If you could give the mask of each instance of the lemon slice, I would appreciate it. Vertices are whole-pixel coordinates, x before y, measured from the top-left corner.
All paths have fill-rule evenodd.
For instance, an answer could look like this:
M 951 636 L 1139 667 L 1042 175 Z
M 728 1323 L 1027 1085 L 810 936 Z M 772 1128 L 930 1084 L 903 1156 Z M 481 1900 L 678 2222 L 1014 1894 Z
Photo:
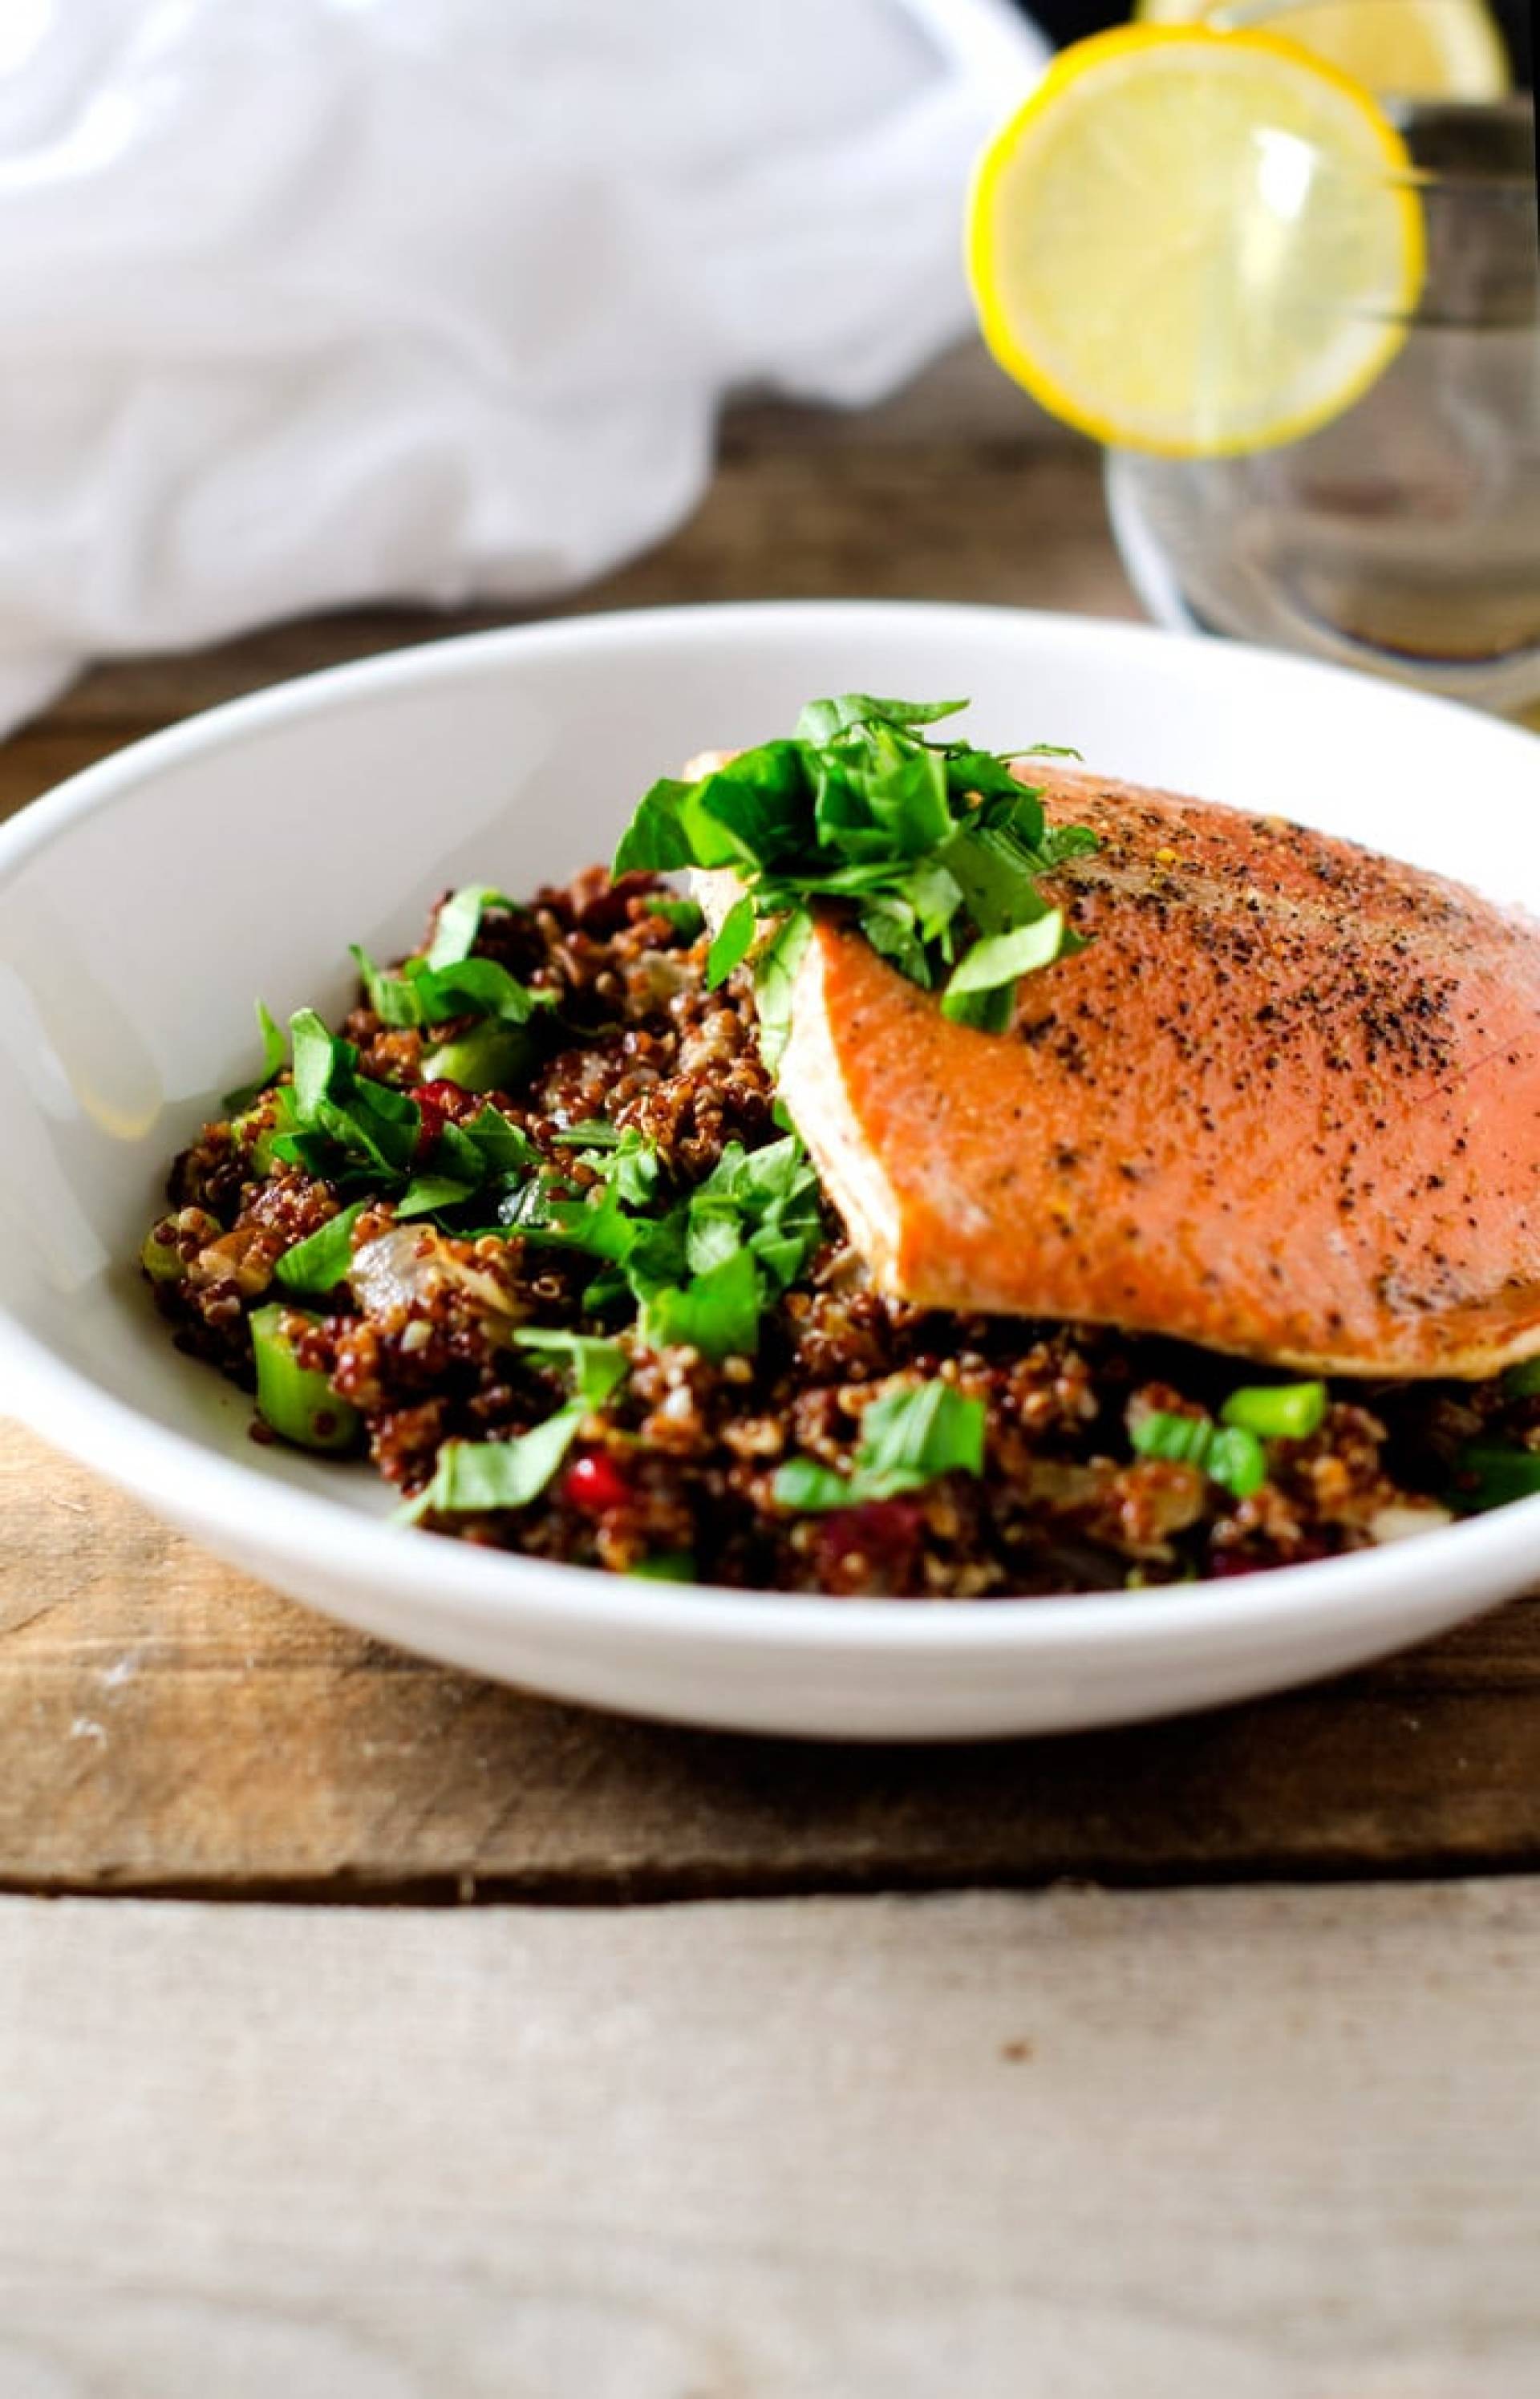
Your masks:
M 1103 442 L 1180 456 L 1217 456 L 1296 440 L 1347 409 L 1381 373 L 1400 346 L 1425 267 L 1422 214 L 1404 142 L 1367 92 L 1289 43 L 1260 35 L 1140 26 L 1094 36 L 1060 53 L 1031 98 L 988 145 L 976 173 L 967 230 L 968 271 L 983 334 L 997 361 L 1049 410 Z
M 1483 0 L 1139 0 L 1134 15 L 1144 23 L 1169 24 L 1205 20 L 1222 30 L 1255 28 L 1284 35 L 1377 92 L 1410 99 L 1483 102 L 1502 98 L 1512 88 L 1511 69 L 1500 30 Z

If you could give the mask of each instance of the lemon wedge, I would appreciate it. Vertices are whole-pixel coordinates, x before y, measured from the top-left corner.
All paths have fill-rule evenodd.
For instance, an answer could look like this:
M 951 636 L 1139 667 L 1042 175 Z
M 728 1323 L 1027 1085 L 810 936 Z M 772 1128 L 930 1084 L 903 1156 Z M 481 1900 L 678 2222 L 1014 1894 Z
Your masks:
M 967 266 L 981 331 L 997 361 L 1047 409 L 1103 442 L 1178 456 L 1217 456 L 1298 439 L 1346 410 L 1375 381 L 1400 346 L 1425 269 L 1422 213 L 1404 142 L 1369 94 L 1335 70 L 1269 36 L 1140 25 L 1097 35 L 1060 53 L 1029 100 L 988 145 L 976 172 L 967 224 Z
M 1500 30 L 1483 0 L 1137 0 L 1136 20 L 1152 25 L 1207 21 L 1220 30 L 1254 28 L 1284 35 L 1376 92 L 1406 99 L 1484 102 L 1502 98 L 1512 88 L 1511 68 Z

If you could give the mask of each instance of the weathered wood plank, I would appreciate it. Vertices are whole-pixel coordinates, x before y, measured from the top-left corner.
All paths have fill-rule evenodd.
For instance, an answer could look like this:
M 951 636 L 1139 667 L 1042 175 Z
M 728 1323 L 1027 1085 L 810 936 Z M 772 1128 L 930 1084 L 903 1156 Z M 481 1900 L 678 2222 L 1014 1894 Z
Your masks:
M 1520 1881 L 1398 1890 L 960 1898 L 626 1911 L 331 1912 L 0 1904 L 0 2385 L 11 2398 L 412 2399 L 430 2392 L 468 2399 L 933 2399 L 938 2392 L 1067 2399 L 1528 2399 L 1540 2385 L 1540 1886 Z
M 1523 1602 L 1385 1666 L 1326 1688 L 1173 1724 L 1002 1747 L 843 1751 L 629 1724 L 553 1704 L 398 1656 L 246 1583 L 137 1507 L 12 1428 L 0 1442 L 0 1886 L 52 1890 L 381 1899 L 490 1896 L 593 1900 L 1045 1882 L 1065 1875 L 1130 1882 L 1540 1866 L 1540 1601 Z

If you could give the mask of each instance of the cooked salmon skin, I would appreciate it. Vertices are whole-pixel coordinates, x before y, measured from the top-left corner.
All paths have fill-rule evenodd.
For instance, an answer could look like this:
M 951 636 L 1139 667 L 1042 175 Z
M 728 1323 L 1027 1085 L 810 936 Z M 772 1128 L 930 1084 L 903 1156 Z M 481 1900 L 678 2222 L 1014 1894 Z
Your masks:
M 1090 945 L 1022 981 L 1012 1029 L 997 1036 L 953 1023 L 836 913 L 819 914 L 798 971 L 780 1081 L 784 1098 L 878 1288 L 926 1306 L 1116 1325 L 1272 1363 L 1349 1376 L 1482 1377 L 1540 1349 L 1540 928 L 1455 884 L 1287 821 L 1030 763 L 1051 820 L 1090 824 L 1101 850 L 1059 870 L 1045 887 Z

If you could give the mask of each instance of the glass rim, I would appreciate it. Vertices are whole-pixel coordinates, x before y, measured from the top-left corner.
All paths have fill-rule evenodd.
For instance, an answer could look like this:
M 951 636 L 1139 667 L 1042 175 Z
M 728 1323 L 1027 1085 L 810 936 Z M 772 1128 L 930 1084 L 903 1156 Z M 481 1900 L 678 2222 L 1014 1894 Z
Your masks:
M 1517 200 L 1533 211 L 1536 190 L 1533 159 L 1524 159 L 1525 137 L 1534 124 L 1533 103 L 1528 95 L 1514 95 L 1501 102 L 1393 102 L 1385 104 L 1385 115 L 1403 138 L 1422 129 L 1425 135 L 1443 128 L 1457 142 L 1462 127 L 1495 121 L 1514 136 L 1513 164 L 1505 154 L 1491 165 L 1459 158 L 1424 162 L 1413 156 L 1403 166 L 1389 158 L 1346 158 L 1290 127 L 1262 122 L 1253 129 L 1256 140 L 1276 137 L 1325 162 L 1330 171 L 1356 182 L 1368 182 L 1425 197 L 1454 194 L 1472 203 L 1483 201 L 1510 206 Z
M 1438 164 L 1414 167 L 1412 176 L 1392 179 L 1413 183 L 1417 189 L 1485 187 L 1493 191 L 1534 193 L 1535 100 L 1532 88 L 1518 87 L 1495 99 L 1469 99 L 1376 92 L 1373 96 L 1395 128 L 1404 133 L 1443 126 L 1455 137 L 1465 134 L 1466 144 L 1481 130 L 1498 135 L 1505 153 L 1511 142 L 1511 154 L 1492 164 Z M 1290 20 L 1335 4 L 1335 0 L 1218 0 L 1204 16 L 1210 28 L 1228 33 L 1269 33 L 1288 40 Z M 1398 5 L 1398 0 L 1374 0 L 1374 5 L 1389 7 Z

